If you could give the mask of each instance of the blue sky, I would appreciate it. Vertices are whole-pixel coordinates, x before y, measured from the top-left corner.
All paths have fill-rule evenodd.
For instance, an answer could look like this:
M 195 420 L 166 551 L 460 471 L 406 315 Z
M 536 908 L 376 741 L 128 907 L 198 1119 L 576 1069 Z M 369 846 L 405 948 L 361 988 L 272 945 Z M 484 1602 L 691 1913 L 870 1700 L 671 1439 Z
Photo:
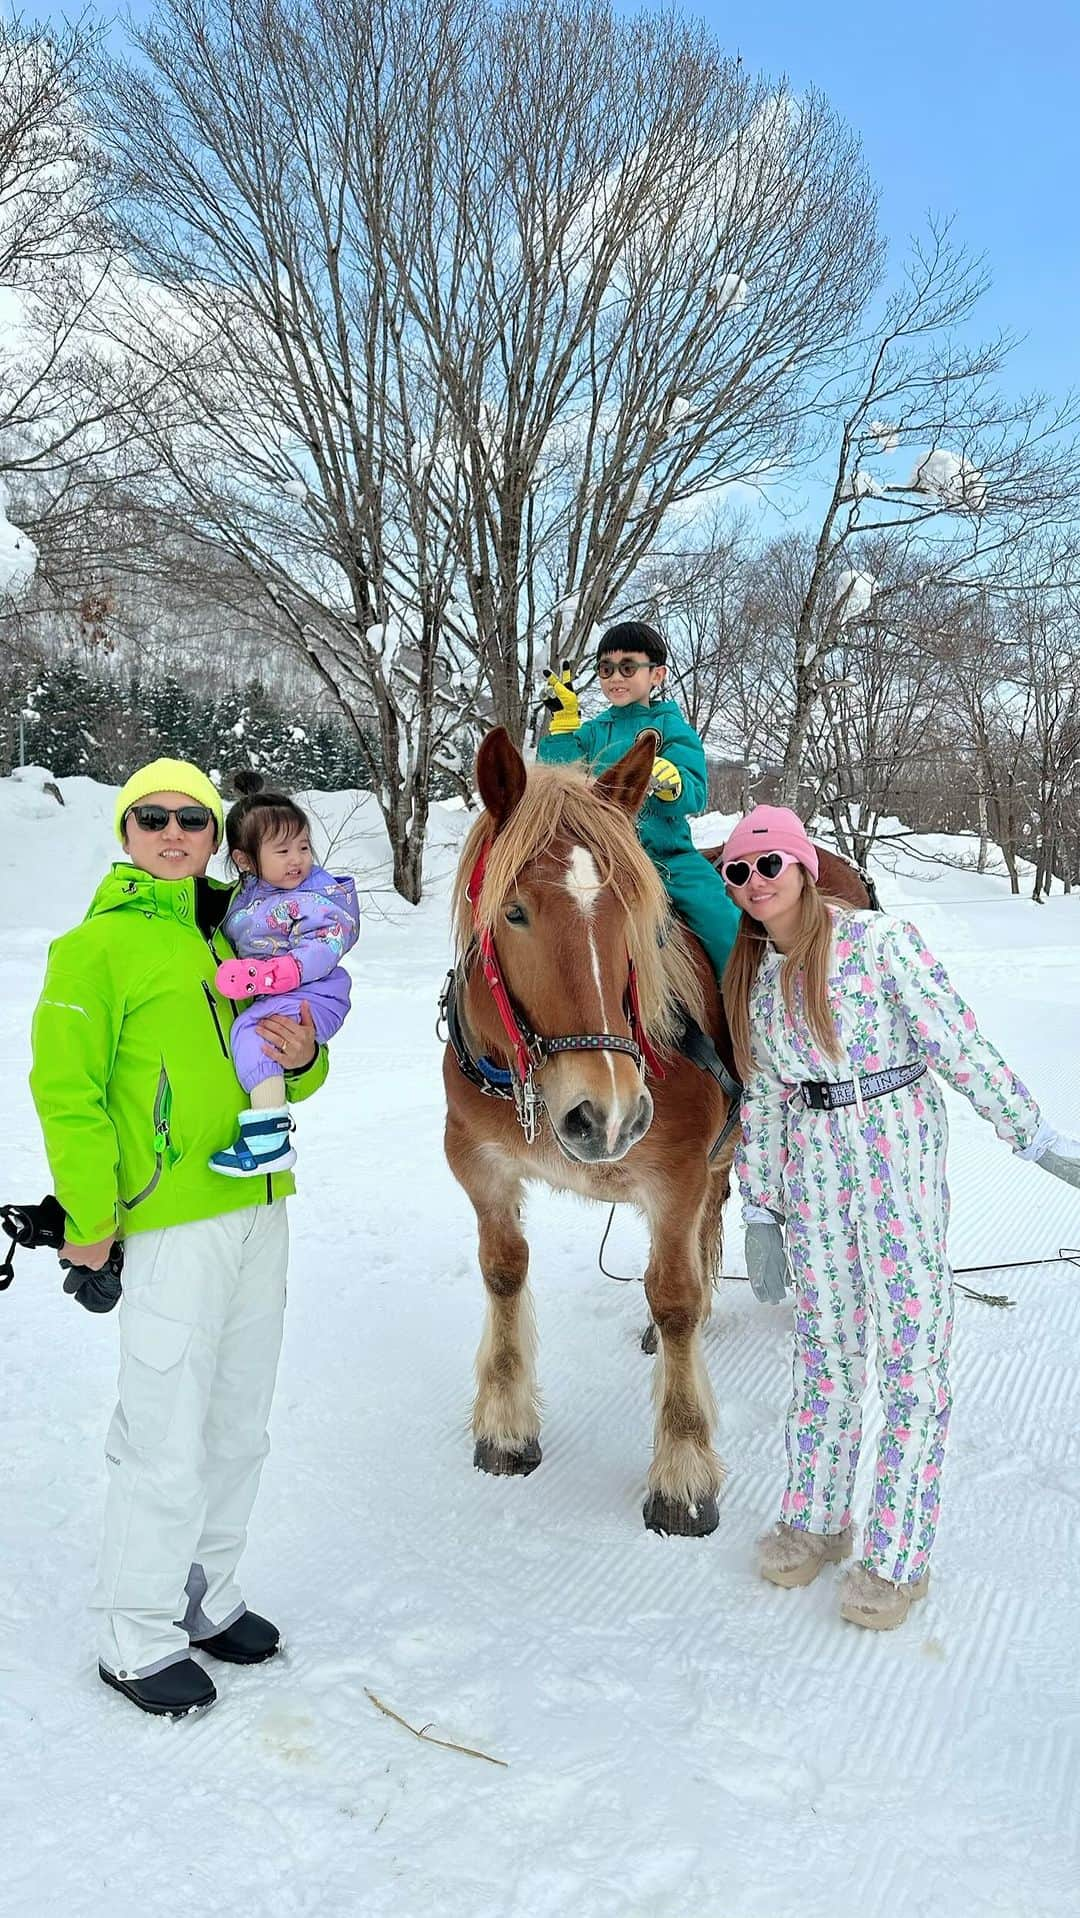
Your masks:
M 859 133 L 881 195 L 882 223 L 897 256 L 929 211 L 955 215 L 954 235 L 987 259 L 994 283 L 982 309 L 986 332 L 1000 327 L 1025 336 L 1011 363 L 1011 383 L 1059 392 L 1080 383 L 1080 117 L 1076 99 L 1080 54 L 1080 8 L 1074 0 L 929 0 L 822 7 L 809 0 L 763 0 L 738 7 L 711 1 L 700 9 L 725 46 L 740 53 L 748 66 L 788 77 L 796 89 L 815 84 Z
M 1080 114 L 1075 103 L 1080 57 L 1080 4 L 1073 0 L 924 0 L 824 8 L 808 0 L 752 0 L 739 6 L 706 0 L 685 11 L 704 15 L 724 46 L 774 78 L 785 74 L 796 89 L 815 84 L 859 133 L 881 195 L 882 221 L 898 261 L 908 235 L 924 225 L 927 211 L 955 215 L 954 236 L 987 258 L 994 279 L 979 331 L 1003 328 L 1024 336 L 1011 363 L 1011 385 L 1060 392 L 1080 382 L 1076 341 L 1080 332 Z M 136 19 L 151 11 L 147 0 L 133 0 Z

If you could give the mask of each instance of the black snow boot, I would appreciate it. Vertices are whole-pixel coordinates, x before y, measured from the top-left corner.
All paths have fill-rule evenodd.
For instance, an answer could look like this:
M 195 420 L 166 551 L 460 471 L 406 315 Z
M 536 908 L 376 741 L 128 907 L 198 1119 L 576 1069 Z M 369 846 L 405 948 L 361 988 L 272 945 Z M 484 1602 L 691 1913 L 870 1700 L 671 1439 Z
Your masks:
M 103 1682 L 129 1699 L 142 1710 L 151 1714 L 178 1718 L 209 1707 L 216 1701 L 217 1692 L 208 1675 L 194 1659 L 188 1658 L 169 1665 L 159 1672 L 143 1678 L 121 1679 L 99 1664 L 99 1675 Z
M 220 1632 L 208 1638 L 192 1641 L 194 1648 L 227 1663 L 250 1665 L 264 1662 L 276 1654 L 280 1648 L 280 1635 L 277 1627 L 258 1614 L 245 1610 L 233 1623 Z

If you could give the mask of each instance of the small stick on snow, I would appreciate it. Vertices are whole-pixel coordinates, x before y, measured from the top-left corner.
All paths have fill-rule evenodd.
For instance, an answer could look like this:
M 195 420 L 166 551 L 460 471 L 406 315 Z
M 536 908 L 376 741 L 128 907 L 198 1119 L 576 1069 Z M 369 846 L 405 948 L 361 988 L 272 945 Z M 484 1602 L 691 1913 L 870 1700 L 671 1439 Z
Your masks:
M 1004 1294 L 999 1295 L 981 1291 L 967 1287 L 958 1281 L 954 1281 L 955 1289 L 968 1298 L 993 1306 L 1003 1308 L 1012 1308 L 1016 1302 Z
M 465 1754 L 503 1768 L 509 1768 L 508 1762 L 479 1750 L 456 1742 L 435 1737 L 430 1734 L 427 1726 L 417 1729 L 380 1699 L 366 1686 L 365 1693 L 377 1709 L 420 1740 Z

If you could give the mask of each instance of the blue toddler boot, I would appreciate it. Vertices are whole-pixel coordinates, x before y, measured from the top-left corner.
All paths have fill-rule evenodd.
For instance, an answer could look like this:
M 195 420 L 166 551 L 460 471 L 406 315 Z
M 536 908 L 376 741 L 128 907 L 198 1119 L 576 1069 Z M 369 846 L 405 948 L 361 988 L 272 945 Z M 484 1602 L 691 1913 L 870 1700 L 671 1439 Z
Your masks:
M 255 1177 L 287 1170 L 295 1164 L 296 1154 L 290 1142 L 292 1122 L 288 1109 L 284 1107 L 259 1110 L 249 1109 L 239 1114 L 239 1135 L 231 1147 L 212 1155 L 209 1164 L 212 1169 L 228 1177 L 239 1178 Z

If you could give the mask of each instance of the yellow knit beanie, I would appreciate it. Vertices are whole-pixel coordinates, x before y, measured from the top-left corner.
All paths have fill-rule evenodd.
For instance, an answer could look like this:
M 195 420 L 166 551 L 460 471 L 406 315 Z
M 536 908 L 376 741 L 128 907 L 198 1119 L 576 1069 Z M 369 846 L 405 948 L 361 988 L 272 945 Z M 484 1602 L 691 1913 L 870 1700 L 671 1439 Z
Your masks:
M 128 811 L 154 793 L 175 792 L 209 808 L 215 820 L 219 845 L 224 832 L 224 816 L 221 796 L 208 777 L 192 763 L 163 757 L 135 771 L 120 791 L 116 804 L 114 821 L 117 838 L 123 843 L 124 820 Z

